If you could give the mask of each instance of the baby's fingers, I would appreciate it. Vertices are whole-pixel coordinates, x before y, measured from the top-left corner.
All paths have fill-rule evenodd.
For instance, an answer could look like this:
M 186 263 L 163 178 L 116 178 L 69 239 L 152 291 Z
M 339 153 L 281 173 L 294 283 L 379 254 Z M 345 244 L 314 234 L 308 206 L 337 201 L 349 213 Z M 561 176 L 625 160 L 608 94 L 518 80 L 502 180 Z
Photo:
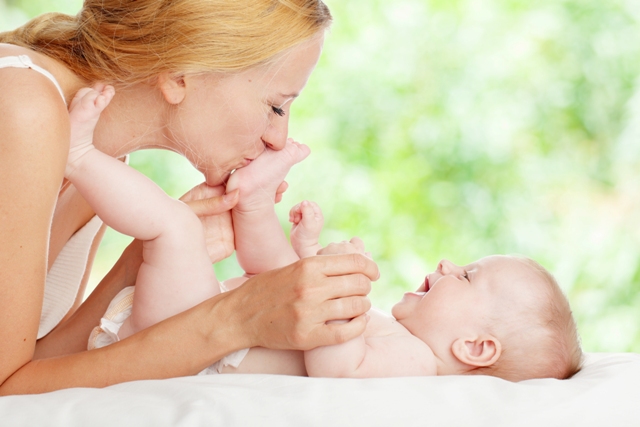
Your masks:
M 113 86 L 107 84 L 99 93 L 99 94 L 95 100 L 95 106 L 99 109 L 104 109 L 110 102 L 115 94 L 115 90 Z
M 294 224 L 298 224 L 300 221 L 302 217 L 301 206 L 302 203 L 298 203 L 291 208 L 289 214 L 289 222 L 293 223 Z
M 69 110 L 73 109 L 76 106 L 80 103 L 81 103 L 85 96 L 89 94 L 94 91 L 94 89 L 87 87 L 79 89 L 76 93 L 69 106 Z

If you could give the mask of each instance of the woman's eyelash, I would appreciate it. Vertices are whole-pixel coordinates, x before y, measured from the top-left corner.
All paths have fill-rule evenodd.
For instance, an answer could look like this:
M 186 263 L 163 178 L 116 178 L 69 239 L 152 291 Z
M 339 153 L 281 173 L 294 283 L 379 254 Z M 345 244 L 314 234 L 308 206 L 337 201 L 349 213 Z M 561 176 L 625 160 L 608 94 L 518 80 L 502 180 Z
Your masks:
M 272 106 L 272 109 L 274 113 L 281 117 L 285 115 L 285 111 L 281 108 L 274 106 Z

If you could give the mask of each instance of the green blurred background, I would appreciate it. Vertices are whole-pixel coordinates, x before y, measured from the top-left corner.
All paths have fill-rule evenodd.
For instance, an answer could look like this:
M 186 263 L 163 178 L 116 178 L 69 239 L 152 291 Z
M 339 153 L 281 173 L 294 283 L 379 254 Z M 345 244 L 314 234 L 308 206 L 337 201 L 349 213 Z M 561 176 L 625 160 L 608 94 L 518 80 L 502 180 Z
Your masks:
M 442 257 L 463 264 L 492 253 L 523 254 L 538 260 L 556 275 L 572 304 L 586 351 L 640 351 L 640 63 L 640 3 L 633 0 L 539 0 L 535 2 L 515 0 L 327 0 L 335 18 L 321 61 L 302 97 L 292 107 L 291 135 L 312 147 L 313 155 L 289 174 L 290 189 L 277 209 L 287 230 L 286 219 L 289 207 L 303 199 L 315 200 L 323 209 L 327 221 L 321 243 L 361 236 L 381 267 L 382 277 L 372 292 L 374 304 L 387 311 L 405 290 L 414 290 Z M 148 151 L 133 154 L 131 164 L 151 177 L 175 198 L 202 180 L 184 160 L 171 153 Z M 80 0 L 0 0 L 0 29 L 11 29 L 43 11 L 78 12 Z M 92 281 L 94 285 L 107 271 L 129 239 L 109 230 L 101 247 Z M 232 258 L 215 267 L 222 280 L 239 273 Z

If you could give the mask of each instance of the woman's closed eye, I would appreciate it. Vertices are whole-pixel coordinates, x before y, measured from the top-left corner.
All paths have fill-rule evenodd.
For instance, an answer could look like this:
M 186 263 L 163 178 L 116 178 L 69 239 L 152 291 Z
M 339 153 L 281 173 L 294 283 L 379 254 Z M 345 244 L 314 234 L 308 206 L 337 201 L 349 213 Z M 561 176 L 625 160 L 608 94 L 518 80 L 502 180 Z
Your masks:
M 286 114 L 284 110 L 282 108 L 274 106 L 271 107 L 274 113 L 281 117 L 285 115 Z

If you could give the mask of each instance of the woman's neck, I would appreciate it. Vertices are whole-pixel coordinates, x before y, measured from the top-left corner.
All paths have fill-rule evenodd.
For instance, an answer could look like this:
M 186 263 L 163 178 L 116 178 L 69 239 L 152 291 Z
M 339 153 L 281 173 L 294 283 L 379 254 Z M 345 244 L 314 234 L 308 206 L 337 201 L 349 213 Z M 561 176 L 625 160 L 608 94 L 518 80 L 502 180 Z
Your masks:
M 122 157 L 135 151 L 147 148 L 160 148 L 173 149 L 173 143 L 164 135 L 167 104 L 162 97 L 161 93 L 153 85 L 139 84 L 132 88 L 116 90 L 116 94 L 110 104 L 104 111 L 101 116 L 95 131 L 94 144 L 97 149 L 117 158 Z

